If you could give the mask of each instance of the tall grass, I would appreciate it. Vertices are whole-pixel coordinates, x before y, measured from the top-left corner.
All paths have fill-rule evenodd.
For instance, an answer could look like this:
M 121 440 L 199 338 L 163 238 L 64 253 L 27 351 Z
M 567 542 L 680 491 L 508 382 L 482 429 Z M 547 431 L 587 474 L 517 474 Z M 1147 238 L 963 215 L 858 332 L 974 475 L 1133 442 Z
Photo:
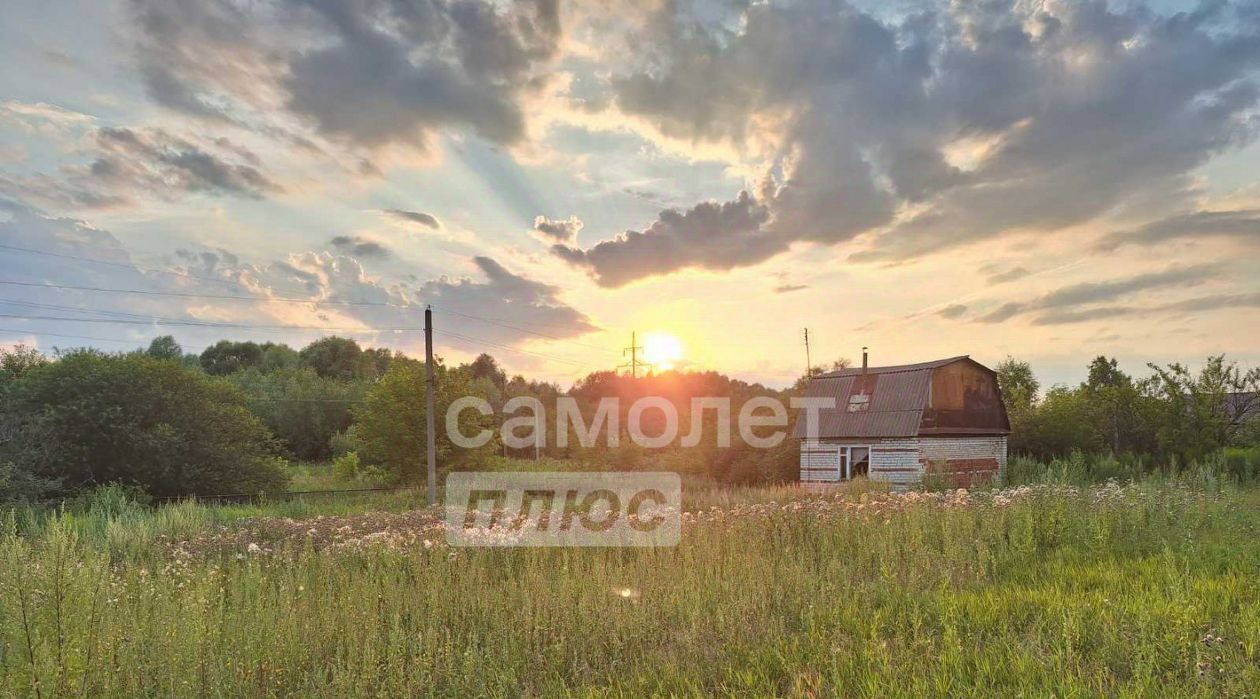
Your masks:
M 750 503 L 801 496 L 799 489 L 744 490 L 730 496 L 731 515 L 689 524 L 679 547 L 652 549 L 473 549 L 368 547 L 362 550 L 316 551 L 294 542 L 267 556 L 242 552 L 199 559 L 161 554 L 160 537 L 215 524 L 193 505 L 49 516 L 34 534 L 20 535 L 14 516 L 0 528 L 0 696 L 712 696 L 1252 696 L 1260 683 L 1259 493 L 1226 486 L 1209 493 L 1166 482 L 1150 482 L 1125 489 L 1038 491 L 1010 502 L 994 497 L 955 507 L 932 500 L 885 510 L 878 493 L 840 491 L 854 505 L 842 517 L 805 496 L 799 508 L 764 509 Z M 114 530 L 145 531 L 129 539 Z

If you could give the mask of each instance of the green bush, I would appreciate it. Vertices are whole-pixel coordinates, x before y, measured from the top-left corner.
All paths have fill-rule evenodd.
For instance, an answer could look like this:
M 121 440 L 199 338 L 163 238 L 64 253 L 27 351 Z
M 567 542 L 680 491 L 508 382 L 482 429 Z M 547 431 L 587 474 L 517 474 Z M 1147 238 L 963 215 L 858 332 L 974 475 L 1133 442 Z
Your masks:
M 239 389 L 179 363 L 157 359 L 141 354 L 109 355 L 87 350 L 72 352 L 26 373 L 5 391 L 6 422 L 23 417 L 34 420 L 42 437 L 39 450 L 29 450 L 14 462 L 36 477 L 59 480 L 62 491 L 69 494 L 107 482 L 140 487 L 153 496 L 271 491 L 282 488 L 286 480 L 275 439 L 247 407 Z
M 366 382 L 322 377 L 310 368 L 293 368 L 264 372 L 257 369 L 250 369 L 231 375 L 228 379 L 243 389 L 251 409 L 276 435 L 295 458 L 311 461 L 326 460 L 332 456 L 331 440 L 334 435 L 347 429 L 352 421 L 352 408 L 362 397 L 368 388 Z

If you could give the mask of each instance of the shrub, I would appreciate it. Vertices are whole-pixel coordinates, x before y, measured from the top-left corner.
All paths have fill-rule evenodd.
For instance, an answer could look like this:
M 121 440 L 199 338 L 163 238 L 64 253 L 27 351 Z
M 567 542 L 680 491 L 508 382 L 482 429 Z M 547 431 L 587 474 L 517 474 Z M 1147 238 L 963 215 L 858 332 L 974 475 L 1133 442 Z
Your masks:
M 281 488 L 286 480 L 275 439 L 247 407 L 239 389 L 184 365 L 139 354 L 109 355 L 87 350 L 73 352 L 22 377 L 6 391 L 6 413 L 37 418 L 39 430 L 45 435 L 42 454 L 20 456 L 19 467 L 28 464 L 34 476 L 60 480 L 64 492 L 75 492 L 104 482 L 138 486 L 155 496 L 269 491 Z
M 349 427 L 352 420 L 351 408 L 366 393 L 367 385 L 362 382 L 321 377 L 312 368 L 279 369 L 269 373 L 251 369 L 233 375 L 228 379 L 243 389 L 251 409 L 276 435 L 296 458 L 304 460 L 324 460 L 333 455 L 330 442 L 333 436 Z

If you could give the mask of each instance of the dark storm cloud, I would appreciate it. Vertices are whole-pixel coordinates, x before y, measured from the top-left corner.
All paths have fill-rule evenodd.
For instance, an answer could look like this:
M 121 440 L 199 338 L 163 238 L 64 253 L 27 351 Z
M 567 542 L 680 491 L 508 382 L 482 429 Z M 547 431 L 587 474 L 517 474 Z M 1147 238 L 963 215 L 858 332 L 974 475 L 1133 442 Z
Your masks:
M 533 230 L 541 234 L 545 238 L 554 242 L 565 243 L 570 243 L 574 241 L 578 233 L 584 226 L 583 222 L 575 216 L 565 219 L 551 219 L 541 215 L 535 218 Z
M 134 53 L 150 97 L 167 107 L 204 118 L 238 120 L 248 107 L 267 107 L 268 93 L 281 93 L 287 110 L 314 125 L 322 133 L 368 148 L 403 142 L 424 148 L 433 129 L 466 128 L 492 142 L 511 145 L 524 135 L 523 97 L 544 84 L 548 73 L 541 68 L 557 53 L 561 29 L 555 0 L 538 0 L 505 6 L 481 0 L 396 2 L 385 0 L 274 0 L 245 4 L 221 0 L 131 0 L 136 22 Z
M 391 256 L 389 249 L 379 242 L 360 236 L 350 236 L 340 235 L 332 238 L 329 242 L 336 250 L 355 257 L 383 259 Z
M 401 220 L 422 225 L 434 229 L 440 228 L 440 222 L 432 215 L 427 213 L 421 212 L 397 209 L 387 209 L 383 212 Z
M 1214 237 L 1234 239 L 1254 244 L 1260 243 L 1260 209 L 1229 211 L 1198 211 L 1179 214 L 1154 221 L 1131 230 L 1115 232 L 1103 238 L 1098 245 L 1098 249 L 1105 251 L 1127 244 L 1142 245 L 1152 245 L 1179 239 L 1194 239 Z
M 1122 279 L 1099 282 L 1087 282 L 1066 286 L 1036 298 L 1025 301 L 1004 303 L 996 309 L 978 318 L 979 322 L 998 323 L 1019 316 L 1035 312 L 1061 309 L 1065 312 L 1080 313 L 1099 312 L 1097 308 L 1092 311 L 1075 311 L 1075 307 L 1112 301 L 1127 295 L 1148 290 L 1197 286 L 1215 277 L 1220 269 L 1215 265 L 1194 265 L 1138 275 Z
M 702 23 L 668 2 L 634 39 L 642 54 L 629 57 L 610 82 L 621 111 L 648 121 L 668 137 L 698 143 L 781 143 L 769 159 L 755 200 L 768 214 L 755 230 L 736 228 L 710 236 L 624 236 L 587 250 L 557 249 L 563 258 L 617 284 L 690 267 L 720 269 L 759 262 L 799 241 L 833 245 L 869 234 L 852 260 L 896 262 L 1014 231 L 1051 232 L 1116 212 L 1149 214 L 1188 204 L 1195 193 L 1191 173 L 1218 153 L 1239 148 L 1255 136 L 1260 38 L 1255 13 L 1238 12 L 1229 2 L 1206 2 L 1193 11 L 1162 16 L 1140 5 L 1115 5 L 1099 1 L 1047 4 L 1003 0 L 935 6 L 895 19 L 881 19 L 841 2 L 805 1 L 751 4 L 723 22 Z M 747 255 L 730 252 L 748 245 Z

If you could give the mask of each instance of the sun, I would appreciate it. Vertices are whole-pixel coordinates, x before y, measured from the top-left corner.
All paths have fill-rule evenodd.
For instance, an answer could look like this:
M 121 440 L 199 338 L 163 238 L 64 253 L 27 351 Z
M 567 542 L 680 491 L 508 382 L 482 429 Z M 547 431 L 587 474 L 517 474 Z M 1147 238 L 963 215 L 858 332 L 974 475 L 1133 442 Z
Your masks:
M 644 359 L 658 371 L 673 369 L 684 356 L 684 348 L 682 342 L 676 337 L 668 333 L 652 332 L 646 335 L 643 342 Z

